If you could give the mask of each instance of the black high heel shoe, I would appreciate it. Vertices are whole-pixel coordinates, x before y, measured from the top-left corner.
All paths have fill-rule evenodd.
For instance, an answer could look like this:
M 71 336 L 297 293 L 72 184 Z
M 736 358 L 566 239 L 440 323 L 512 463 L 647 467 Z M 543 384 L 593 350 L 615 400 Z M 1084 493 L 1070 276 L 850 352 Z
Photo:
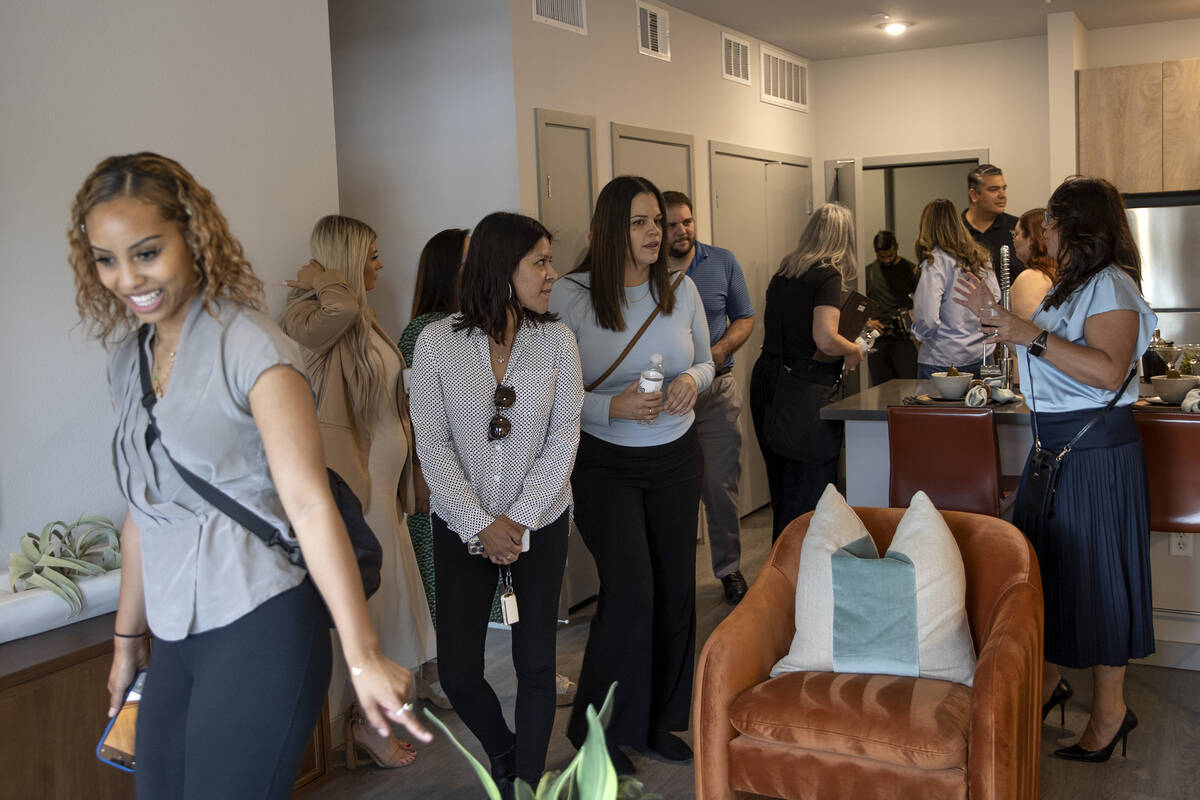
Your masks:
M 1088 750 L 1077 744 L 1054 751 L 1053 755 L 1060 759 L 1090 763 L 1101 763 L 1109 760 L 1119 739 L 1122 746 L 1122 757 L 1126 755 L 1127 738 L 1130 731 L 1136 727 L 1138 722 L 1135 714 L 1127 707 L 1123 721 L 1113 738 L 1106 746 L 1098 750 Z
M 1065 725 L 1065 703 L 1072 697 L 1074 693 L 1073 689 L 1065 679 L 1060 676 L 1049 701 L 1043 704 L 1043 722 L 1056 705 L 1060 706 L 1060 725 Z

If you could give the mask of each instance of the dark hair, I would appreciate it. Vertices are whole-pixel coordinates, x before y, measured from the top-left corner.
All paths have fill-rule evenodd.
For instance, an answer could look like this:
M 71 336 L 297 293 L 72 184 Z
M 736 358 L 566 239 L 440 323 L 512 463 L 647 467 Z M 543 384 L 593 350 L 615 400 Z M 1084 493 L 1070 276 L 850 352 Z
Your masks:
M 694 214 L 694 209 L 690 197 L 686 194 L 679 191 L 672 190 L 663 192 L 664 206 L 668 208 L 679 205 L 686 205 Z
M 553 313 L 537 314 L 522 306 L 513 286 L 512 279 L 521 259 L 533 249 L 542 238 L 553 241 L 551 234 L 539 221 L 523 215 L 505 212 L 495 212 L 482 219 L 472 233 L 465 264 L 462 271 L 459 296 L 462 318 L 452 326 L 457 331 L 478 328 L 496 341 L 502 341 L 506 332 L 509 314 L 514 312 L 516 317 L 532 324 L 557 320 Z
M 1003 174 L 1000 168 L 991 164 L 980 164 L 968 173 L 967 180 L 968 190 L 978 190 L 982 187 L 984 178 Z
M 1044 303 L 1046 310 L 1058 307 L 1078 288 L 1107 265 L 1114 264 L 1128 274 L 1140 289 L 1141 285 L 1141 258 L 1129 226 L 1123 201 L 1115 186 L 1103 178 L 1072 176 L 1065 181 L 1053 192 L 1046 209 L 1058 229 L 1059 249 L 1055 256 L 1059 266 L 1058 281 Z
M 1052 281 L 1056 280 L 1058 269 L 1057 261 L 1048 254 L 1044 236 L 1044 208 L 1034 208 L 1021 215 L 1017 223 L 1016 227 L 1024 232 L 1029 241 L 1030 255 L 1024 266 L 1037 270 L 1042 273 Z
M 458 286 L 463 258 L 463 243 L 469 232 L 467 229 L 451 228 L 435 234 L 425 245 L 420 255 L 411 315 L 413 319 L 432 312 L 455 312 L 458 308 Z
M 876 251 L 885 251 L 897 247 L 897 241 L 893 232 L 886 230 L 881 230 L 874 236 L 873 243 L 873 249 Z
M 607 330 L 624 331 L 625 327 L 622 309 L 627 303 L 624 287 L 624 277 L 627 260 L 633 258 L 630 240 L 630 212 L 633 199 L 639 194 L 650 193 L 655 197 L 660 212 L 665 218 L 665 203 L 662 193 L 646 178 L 626 175 L 616 177 L 605 186 L 598 197 L 590 228 L 591 244 L 576 272 L 591 272 L 590 296 L 597 323 Z M 674 294 L 668 291 L 668 272 L 667 247 L 660 247 L 657 259 L 650 267 L 649 280 L 651 295 L 662 307 L 662 313 L 670 315 L 674 307 Z M 657 222 L 661 230 L 664 226 L 664 219 Z

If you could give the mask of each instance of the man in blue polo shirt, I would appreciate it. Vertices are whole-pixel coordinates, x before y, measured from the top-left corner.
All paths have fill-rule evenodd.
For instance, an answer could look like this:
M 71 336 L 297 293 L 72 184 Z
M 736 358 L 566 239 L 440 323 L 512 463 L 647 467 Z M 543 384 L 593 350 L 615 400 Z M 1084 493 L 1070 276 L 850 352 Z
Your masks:
M 738 508 L 741 438 L 739 419 L 742 406 L 742 395 L 732 374 L 733 354 L 747 339 L 752 331 L 754 310 L 741 268 L 733 254 L 727 250 L 696 242 L 691 199 L 683 192 L 670 191 L 663 193 L 666 205 L 668 257 L 672 270 L 684 269 L 696 285 L 705 308 L 716 375 L 710 387 L 695 402 L 695 427 L 702 447 L 704 462 L 702 497 L 706 510 L 713 571 L 722 582 L 727 603 L 737 604 L 747 591 L 747 584 L 740 571 L 740 525 Z

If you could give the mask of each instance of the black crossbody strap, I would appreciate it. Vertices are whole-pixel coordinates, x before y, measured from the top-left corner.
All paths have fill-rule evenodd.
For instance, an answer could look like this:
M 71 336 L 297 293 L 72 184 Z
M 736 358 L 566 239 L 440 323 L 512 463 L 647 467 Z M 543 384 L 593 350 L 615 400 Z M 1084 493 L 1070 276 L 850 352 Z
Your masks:
M 1136 374 L 1136 366 L 1131 369 L 1124 382 L 1104 408 L 1091 418 L 1065 446 L 1056 457 L 1060 462 L 1074 446 L 1100 419 L 1114 407 L 1116 403 L 1123 395 L 1131 380 Z M 1036 418 L 1036 404 L 1032 382 L 1032 366 L 1030 369 L 1028 394 L 1031 402 L 1031 419 L 1034 436 L 1035 447 L 1041 447 Z
M 304 565 L 298 544 L 285 538 L 271 523 L 180 464 L 171 455 L 162 441 L 163 451 L 186 484 L 211 505 L 249 531 L 268 545 L 282 548 L 291 564 Z M 145 346 L 149 331 L 148 325 L 141 325 L 138 334 L 139 370 L 142 393 L 142 404 L 148 414 L 148 424 L 145 436 L 147 452 L 155 440 L 163 440 L 153 410 L 157 400 L 152 384 Z

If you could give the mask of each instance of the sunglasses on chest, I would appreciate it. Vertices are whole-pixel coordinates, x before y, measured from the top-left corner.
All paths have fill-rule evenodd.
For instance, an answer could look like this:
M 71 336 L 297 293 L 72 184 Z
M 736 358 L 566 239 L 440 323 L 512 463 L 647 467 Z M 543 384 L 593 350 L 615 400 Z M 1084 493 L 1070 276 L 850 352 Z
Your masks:
M 495 407 L 495 413 L 489 424 L 488 441 L 495 441 L 507 437 L 511 431 L 511 421 L 502 413 L 514 405 L 516 398 L 514 387 L 498 384 L 493 397 L 493 403 Z

